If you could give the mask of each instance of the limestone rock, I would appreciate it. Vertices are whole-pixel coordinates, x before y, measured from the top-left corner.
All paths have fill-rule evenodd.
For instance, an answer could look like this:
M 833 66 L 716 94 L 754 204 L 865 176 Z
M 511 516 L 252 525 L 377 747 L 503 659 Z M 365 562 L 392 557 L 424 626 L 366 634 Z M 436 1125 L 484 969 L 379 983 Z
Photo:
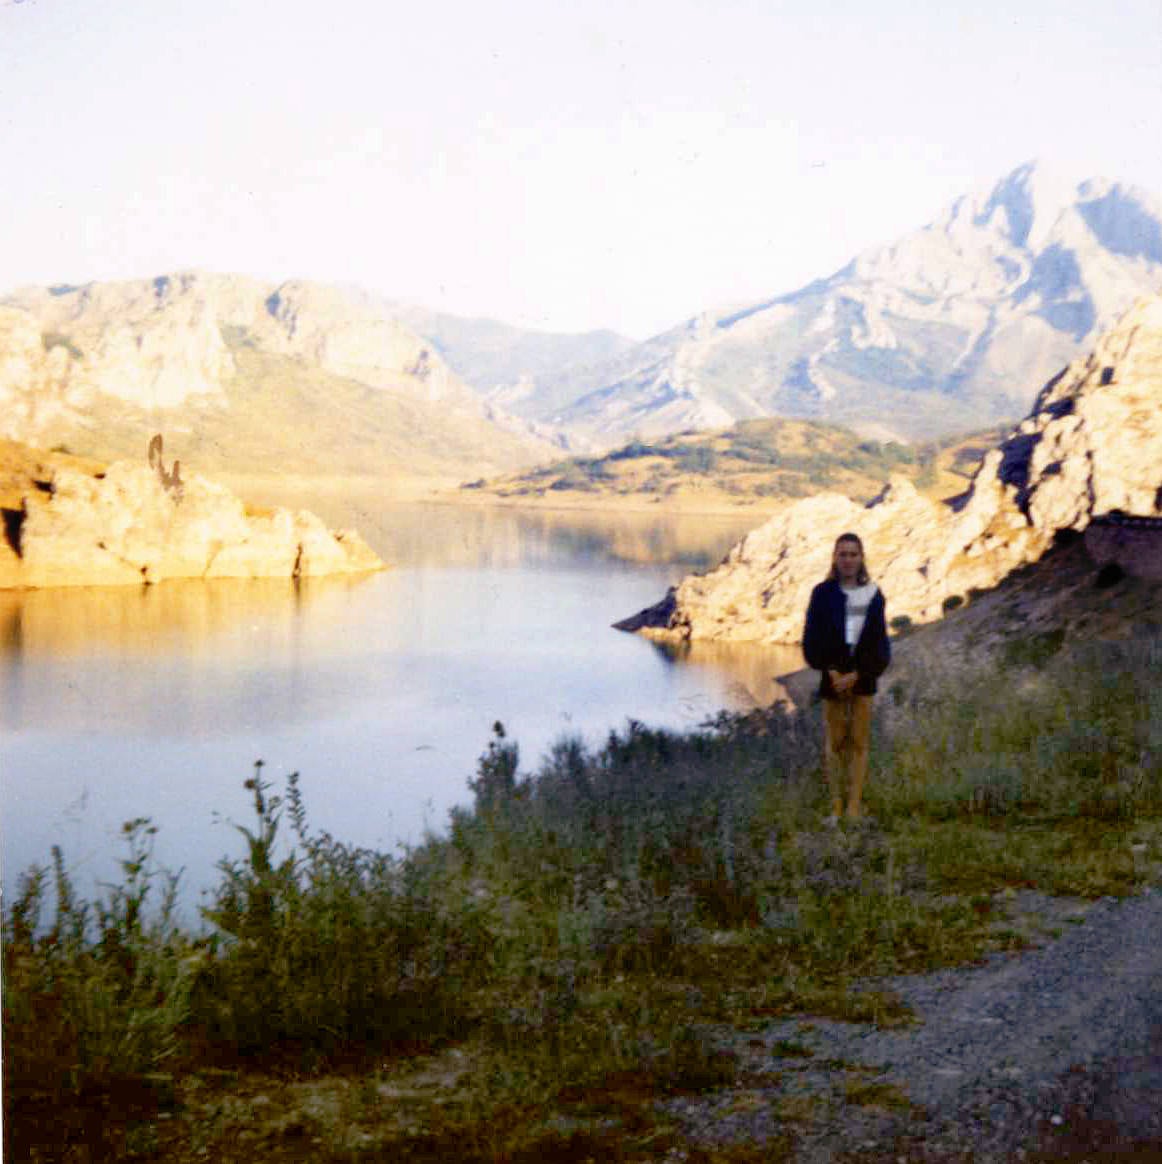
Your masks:
M 213 578 L 304 577 L 381 569 L 384 564 L 353 530 L 332 534 L 313 513 L 279 509 L 252 515 L 229 490 L 197 474 L 189 474 L 179 489 L 165 487 L 154 469 L 119 461 L 97 476 L 66 468 L 57 468 L 47 490 L 33 489 L 26 494 L 18 521 L 13 523 L 18 557 L 8 585 L 28 587 L 157 583 L 170 578 Z
M 1114 511 L 1150 516 L 1162 511 L 1162 296 L 1138 302 L 1087 356 L 1072 363 L 1043 389 L 1029 417 L 985 457 L 966 495 L 940 504 L 920 496 L 906 479 L 896 479 L 867 507 L 835 494 L 821 495 L 790 505 L 740 541 L 712 573 L 686 577 L 665 601 L 618 626 L 659 638 L 716 639 L 778 643 L 799 641 L 810 589 L 826 575 L 835 538 L 850 530 L 864 539 L 870 571 L 887 595 L 889 619 L 902 615 L 919 622 L 940 618 L 945 600 L 992 587 L 1019 566 L 1040 558 L 1062 530 L 1084 530 L 1092 517 Z
M 392 315 L 389 307 L 366 293 L 298 280 L 275 285 L 243 277 L 187 271 L 145 280 L 22 290 L 0 297 L 0 436 L 47 448 L 62 444 L 110 461 L 130 454 L 145 430 L 189 434 L 202 464 L 232 471 L 302 471 L 305 458 L 315 472 L 372 473 L 398 469 L 459 473 L 464 465 L 490 470 L 525 465 L 553 454 L 553 447 L 489 405 L 453 373 L 434 346 Z

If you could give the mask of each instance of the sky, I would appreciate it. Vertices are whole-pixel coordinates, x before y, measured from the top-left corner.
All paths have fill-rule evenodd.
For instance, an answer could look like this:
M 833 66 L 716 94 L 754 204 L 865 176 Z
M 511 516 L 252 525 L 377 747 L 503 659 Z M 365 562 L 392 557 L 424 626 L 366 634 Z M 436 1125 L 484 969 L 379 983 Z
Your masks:
M 0 292 L 24 285 L 149 277 L 187 268 L 352 284 L 433 309 L 559 332 L 609 328 L 642 339 L 702 311 L 765 299 L 831 273 L 858 252 L 923 226 L 960 194 L 986 189 L 1022 162 L 1036 157 L 1069 179 L 1102 176 L 1162 192 L 1162 0 L 1005 0 L 935 4 L 928 0 L 413 0 L 0 0 Z

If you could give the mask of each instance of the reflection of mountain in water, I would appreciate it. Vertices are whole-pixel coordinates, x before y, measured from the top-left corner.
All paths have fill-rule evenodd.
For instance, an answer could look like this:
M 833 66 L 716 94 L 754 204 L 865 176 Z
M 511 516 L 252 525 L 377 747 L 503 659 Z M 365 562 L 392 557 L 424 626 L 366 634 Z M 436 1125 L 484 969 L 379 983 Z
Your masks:
M 351 597 L 368 578 L 335 577 L 294 582 L 286 579 L 254 580 L 170 581 L 155 586 L 0 590 L 0 726 L 10 731 L 29 726 L 92 730 L 145 727 L 158 732 L 231 730 L 254 725 L 262 719 L 287 721 L 323 710 L 329 701 L 325 670 L 337 662 L 319 645 L 341 636 L 358 606 Z M 284 695 L 272 704 L 263 693 L 277 687 Z
M 90 654 L 110 646 L 144 656 L 179 649 L 193 654 L 249 654 L 293 634 L 295 619 L 309 604 L 313 619 L 325 618 L 327 608 L 345 604 L 347 595 L 368 579 L 364 576 L 338 576 L 296 581 L 288 579 L 219 579 L 204 581 L 172 580 L 159 585 L 135 587 L 91 587 L 0 590 L 0 654 Z M 262 629 L 262 643 L 243 633 Z
M 559 511 L 394 501 L 383 485 L 311 481 L 301 485 L 253 480 L 231 486 L 255 503 L 310 508 L 331 528 L 354 527 L 390 566 L 427 567 L 460 566 L 513 567 L 612 561 L 638 565 L 676 565 L 700 571 L 716 564 L 736 540 L 770 515 L 743 512 L 729 516 L 564 510 Z
M 764 707 L 787 698 L 787 693 L 778 678 L 803 669 L 805 663 L 801 650 L 796 646 L 783 645 L 763 646 L 751 643 L 740 644 L 718 641 L 695 640 L 675 643 L 655 643 L 659 653 L 671 661 L 696 669 L 702 668 L 731 675 L 731 690 L 736 707 Z

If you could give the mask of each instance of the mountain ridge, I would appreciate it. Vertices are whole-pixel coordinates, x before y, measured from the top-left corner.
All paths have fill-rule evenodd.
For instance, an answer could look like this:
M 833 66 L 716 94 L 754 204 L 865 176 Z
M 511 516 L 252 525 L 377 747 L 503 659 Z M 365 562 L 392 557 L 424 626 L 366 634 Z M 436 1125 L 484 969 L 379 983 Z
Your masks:
M 206 468 L 233 470 L 300 468 L 324 472 L 366 473 L 506 469 L 534 463 L 554 450 L 527 425 L 484 401 L 451 371 L 429 342 L 377 308 L 374 297 L 297 279 L 274 284 L 239 276 L 183 271 L 146 280 L 21 289 L 0 299 L 0 435 L 38 445 L 64 444 L 106 459 L 134 453 L 155 430 L 185 435 Z
M 1031 403 L 1030 389 L 1076 355 L 1140 296 L 1162 288 L 1162 204 L 1155 195 L 1105 178 L 1066 183 L 1036 162 L 1017 167 L 987 190 L 962 195 L 925 226 L 888 244 L 867 248 L 834 273 L 758 302 L 705 311 L 596 365 L 564 367 L 554 378 L 501 398 L 517 413 L 569 432 L 572 447 L 593 451 L 639 437 L 645 439 L 773 415 L 841 424 L 878 439 L 928 439 L 1020 417 Z M 456 357 L 467 379 L 473 380 L 468 353 Z

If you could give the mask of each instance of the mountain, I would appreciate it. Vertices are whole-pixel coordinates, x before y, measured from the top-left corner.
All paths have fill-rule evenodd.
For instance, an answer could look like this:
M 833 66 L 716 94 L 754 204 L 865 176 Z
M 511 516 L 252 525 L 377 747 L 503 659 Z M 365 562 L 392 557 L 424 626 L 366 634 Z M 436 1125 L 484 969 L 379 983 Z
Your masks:
M 866 251 L 833 275 L 786 294 L 726 312 L 708 312 L 592 368 L 566 370 L 542 391 L 546 403 L 573 396 L 573 402 L 553 413 L 529 398 L 512 407 L 568 430 L 576 441 L 600 447 L 692 429 L 720 428 L 740 419 L 776 415 L 836 422 L 878 439 L 921 439 L 976 429 L 1024 414 L 1036 386 L 1088 345 L 1140 296 L 1162 288 L 1162 203 L 1140 190 L 1101 180 L 1062 186 L 1031 162 L 1010 173 L 986 194 L 962 197 L 930 225 L 891 244 Z
M 422 473 L 468 475 L 529 465 L 555 451 L 520 422 L 479 398 L 445 363 L 431 345 L 364 293 L 303 281 L 268 284 L 242 277 L 185 272 L 149 280 L 25 289 L 0 299 L 0 435 L 42 446 L 62 445 L 96 457 L 141 456 L 152 433 L 164 430 L 177 455 L 203 469 L 351 474 Z
M 887 596 L 890 617 L 925 622 L 993 587 L 1019 567 L 1039 560 L 1067 531 L 1084 532 L 1094 518 L 1112 514 L 1158 518 L 1162 504 L 1162 295 L 1142 299 L 1084 356 L 1077 358 L 1043 387 L 1028 417 L 985 457 L 966 494 L 943 503 L 921 496 L 908 480 L 897 477 L 877 500 L 865 506 L 838 494 L 821 494 L 792 504 L 746 536 L 712 573 L 687 577 L 659 603 L 618 625 L 664 640 L 726 639 L 781 643 L 799 641 L 810 590 L 827 572 L 835 538 L 850 529 L 864 539 L 870 571 Z M 1162 523 L 1150 521 L 1157 554 L 1162 562 Z
M 588 369 L 604 365 L 636 346 L 633 340 L 607 329 L 580 333 L 552 333 L 519 328 L 490 319 L 458 317 L 412 305 L 397 305 L 391 313 L 433 344 L 454 372 L 492 403 L 541 424 L 573 401 L 572 380 Z

